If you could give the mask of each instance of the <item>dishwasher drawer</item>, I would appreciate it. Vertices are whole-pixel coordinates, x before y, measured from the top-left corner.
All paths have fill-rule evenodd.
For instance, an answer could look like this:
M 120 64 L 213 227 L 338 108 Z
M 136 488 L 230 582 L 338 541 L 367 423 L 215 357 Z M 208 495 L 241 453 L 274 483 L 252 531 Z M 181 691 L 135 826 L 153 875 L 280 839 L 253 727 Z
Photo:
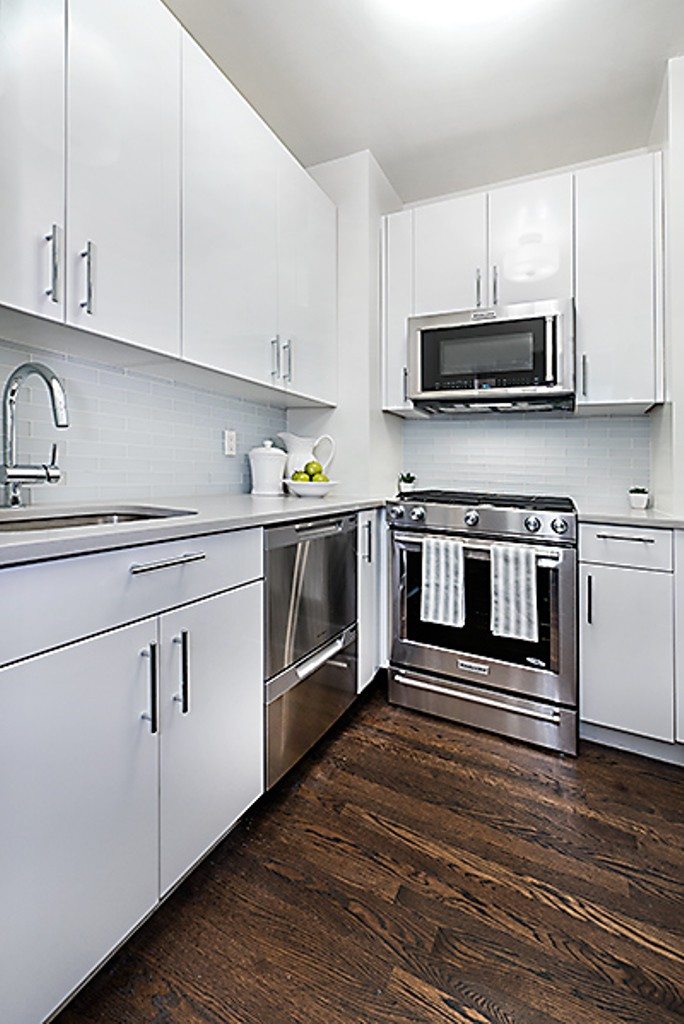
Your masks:
M 356 696 L 357 658 L 357 632 L 355 626 L 343 633 L 333 642 L 272 680 L 266 685 L 266 772 L 267 788 L 272 787 L 312 747 L 352 704 Z

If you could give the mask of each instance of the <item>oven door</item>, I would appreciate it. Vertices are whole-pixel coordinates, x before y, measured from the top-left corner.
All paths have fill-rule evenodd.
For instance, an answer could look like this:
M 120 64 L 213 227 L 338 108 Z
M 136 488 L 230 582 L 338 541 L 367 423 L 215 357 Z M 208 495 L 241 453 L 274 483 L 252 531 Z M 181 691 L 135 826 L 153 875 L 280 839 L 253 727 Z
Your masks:
M 572 548 L 536 546 L 539 639 L 536 643 L 493 636 L 490 626 L 491 603 L 490 562 L 492 540 L 466 540 L 464 556 L 466 620 L 462 629 L 426 623 L 420 618 L 423 537 L 393 531 L 392 542 L 393 604 L 392 611 L 392 664 L 564 704 L 575 705 L 577 697 L 576 662 L 576 553 Z

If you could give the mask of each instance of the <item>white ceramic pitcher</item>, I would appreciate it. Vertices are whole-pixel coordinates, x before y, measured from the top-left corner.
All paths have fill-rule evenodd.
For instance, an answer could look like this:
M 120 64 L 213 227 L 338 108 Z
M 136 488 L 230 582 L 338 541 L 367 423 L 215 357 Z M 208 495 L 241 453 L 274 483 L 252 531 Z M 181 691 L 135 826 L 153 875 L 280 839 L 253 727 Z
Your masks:
M 336 446 L 334 441 L 330 435 L 322 435 L 317 438 L 303 437 L 286 432 L 282 432 L 277 435 L 285 444 L 287 452 L 286 476 L 290 478 L 293 472 L 303 470 L 307 462 L 318 461 L 321 465 L 325 474 L 334 457 Z M 318 454 L 316 450 L 321 443 L 327 441 L 331 450 L 326 460 Z

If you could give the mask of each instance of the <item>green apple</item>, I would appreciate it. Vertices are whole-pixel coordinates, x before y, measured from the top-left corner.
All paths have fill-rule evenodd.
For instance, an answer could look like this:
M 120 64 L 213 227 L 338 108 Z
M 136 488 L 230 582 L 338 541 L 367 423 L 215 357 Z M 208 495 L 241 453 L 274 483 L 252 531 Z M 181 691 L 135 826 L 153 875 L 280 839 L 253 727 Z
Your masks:
M 310 461 L 305 465 L 304 470 L 312 479 L 318 474 L 323 474 L 323 468 L 321 464 L 317 461 Z
M 325 483 L 329 482 L 329 478 L 325 474 L 321 472 L 314 475 L 312 479 L 314 483 Z

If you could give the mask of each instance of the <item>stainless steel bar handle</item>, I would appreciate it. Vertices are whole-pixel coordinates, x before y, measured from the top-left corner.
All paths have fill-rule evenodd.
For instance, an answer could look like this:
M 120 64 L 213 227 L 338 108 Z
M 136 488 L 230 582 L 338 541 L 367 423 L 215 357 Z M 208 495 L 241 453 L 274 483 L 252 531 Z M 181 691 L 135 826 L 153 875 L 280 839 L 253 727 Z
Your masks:
M 173 700 L 181 705 L 181 714 L 187 714 L 189 710 L 189 694 L 190 680 L 189 657 L 189 630 L 182 630 L 180 634 L 173 638 L 173 643 L 180 646 L 180 693 L 174 696 Z
M 342 650 L 344 643 L 344 639 L 340 638 L 317 655 L 313 657 L 296 669 L 296 673 L 297 677 L 300 682 L 307 678 L 311 675 Z
M 335 535 L 342 531 L 344 523 L 341 519 L 334 522 L 321 525 L 315 524 L 299 524 L 295 525 L 295 532 L 303 534 L 308 538 L 313 536 L 320 537 Z
M 158 711 L 158 646 L 156 642 L 151 642 L 148 648 L 144 649 L 140 652 L 141 656 L 149 659 L 150 703 L 150 708 L 149 712 L 144 712 L 141 716 L 142 719 L 150 722 L 150 732 L 155 735 L 158 731 L 159 726 Z
M 397 674 L 394 678 L 397 682 L 411 687 L 445 695 L 468 702 L 496 708 L 511 713 L 543 721 L 557 726 L 560 722 L 560 712 L 554 710 L 546 714 L 535 709 L 520 707 L 474 694 L 470 694 L 457 690 L 417 681 Z
M 86 262 L 86 295 L 85 300 L 80 303 L 81 308 L 89 315 L 93 315 L 94 311 L 94 284 L 95 262 L 95 246 L 92 241 L 88 241 L 85 248 L 80 255 Z
M 177 566 L 182 566 L 194 562 L 205 560 L 207 556 L 205 552 L 199 552 L 187 553 L 180 556 L 149 563 L 134 563 L 129 568 L 130 574 L 135 575 L 143 574 Z
M 61 234 L 59 226 L 53 222 L 51 232 L 45 236 L 45 240 L 50 243 L 50 287 L 45 291 L 53 303 L 59 303 L 61 299 L 60 253 L 61 246 L 60 239 Z
M 589 625 L 593 624 L 593 578 L 589 573 L 587 576 L 586 609 L 586 620 Z
M 372 521 L 368 521 L 365 525 L 365 529 L 367 533 L 367 543 L 365 559 L 370 565 L 373 560 L 373 548 L 372 543 L 373 529 L 373 525 Z
M 476 307 L 479 308 L 482 306 L 482 275 L 481 268 L 477 266 L 476 271 Z
M 403 367 L 402 372 L 402 397 L 404 403 L 408 402 L 408 367 Z
M 632 536 L 618 535 L 606 533 L 596 533 L 596 539 L 625 542 L 649 544 L 655 544 L 655 538 L 637 536 Z
M 554 335 L 554 319 L 551 315 L 545 318 L 545 358 L 546 362 L 545 371 L 545 379 L 547 384 L 552 384 L 555 382 Z
M 281 363 L 280 340 L 279 336 L 277 334 L 271 341 L 272 364 L 271 377 L 275 380 L 281 379 Z
M 287 357 L 287 370 L 282 374 L 282 379 L 288 383 L 292 382 L 293 367 L 292 344 L 291 339 L 288 339 L 283 345 L 283 352 Z
M 492 305 L 497 306 L 499 302 L 499 273 L 497 265 L 493 265 L 492 270 Z
M 581 388 L 582 397 L 587 397 L 588 391 L 588 357 L 584 352 L 581 357 L 581 375 L 582 379 Z

